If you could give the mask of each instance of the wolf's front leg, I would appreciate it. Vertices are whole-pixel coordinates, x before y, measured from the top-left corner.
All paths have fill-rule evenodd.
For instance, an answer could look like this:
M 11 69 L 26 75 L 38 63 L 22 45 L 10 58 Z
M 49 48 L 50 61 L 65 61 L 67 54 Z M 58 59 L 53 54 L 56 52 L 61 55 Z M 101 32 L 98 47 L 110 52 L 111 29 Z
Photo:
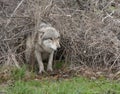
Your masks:
M 35 50 L 35 56 L 36 56 L 39 67 L 39 74 L 41 74 L 42 72 L 46 72 L 44 70 L 44 66 L 42 60 L 41 53 L 40 52 Z
M 52 66 L 53 58 L 54 52 L 53 50 L 50 54 L 48 63 L 47 70 L 48 71 L 53 71 Z

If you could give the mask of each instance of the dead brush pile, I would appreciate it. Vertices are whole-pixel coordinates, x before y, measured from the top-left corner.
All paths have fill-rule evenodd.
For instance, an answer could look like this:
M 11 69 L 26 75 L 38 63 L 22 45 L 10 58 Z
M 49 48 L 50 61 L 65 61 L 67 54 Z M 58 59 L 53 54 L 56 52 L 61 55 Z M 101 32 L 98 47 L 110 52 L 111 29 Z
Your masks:
M 97 68 L 101 67 L 102 68 L 115 69 L 119 70 L 120 66 L 120 4 L 119 0 L 4 0 L 0 1 L 0 63 L 3 64 L 15 64 L 18 68 L 20 64 L 24 62 L 25 42 L 25 36 L 26 36 L 31 33 L 36 31 L 37 27 L 38 28 L 41 21 L 49 22 L 51 24 L 57 29 L 60 31 L 61 35 L 61 44 L 62 48 L 58 51 L 60 54 L 58 52 L 59 58 L 62 54 L 65 58 L 65 62 L 70 62 L 70 63 L 74 68 L 76 64 L 82 65 L 89 66 L 93 68 Z

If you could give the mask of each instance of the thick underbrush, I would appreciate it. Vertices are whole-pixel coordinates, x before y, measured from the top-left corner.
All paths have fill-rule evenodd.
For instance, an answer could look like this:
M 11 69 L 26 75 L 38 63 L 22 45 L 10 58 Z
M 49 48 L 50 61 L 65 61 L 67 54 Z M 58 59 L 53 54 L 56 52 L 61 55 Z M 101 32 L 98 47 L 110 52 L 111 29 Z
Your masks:
M 89 69 L 93 71 L 103 70 L 107 72 L 108 74 L 112 73 L 119 74 L 120 64 L 120 10 L 120 4 L 119 0 L 64 0 L 4 0 L 0 1 L 0 64 L 9 66 L 14 65 L 18 68 L 22 65 L 26 63 L 24 58 L 25 48 L 25 42 L 27 35 L 28 35 L 35 32 L 39 27 L 40 22 L 42 21 L 50 23 L 54 27 L 60 32 L 61 36 L 61 49 L 59 49 L 57 53 L 56 51 L 55 59 L 62 61 L 69 64 L 69 69 L 74 71 L 79 72 L 79 70 L 80 66 L 84 66 L 84 70 Z M 100 71 L 99 74 L 101 74 Z

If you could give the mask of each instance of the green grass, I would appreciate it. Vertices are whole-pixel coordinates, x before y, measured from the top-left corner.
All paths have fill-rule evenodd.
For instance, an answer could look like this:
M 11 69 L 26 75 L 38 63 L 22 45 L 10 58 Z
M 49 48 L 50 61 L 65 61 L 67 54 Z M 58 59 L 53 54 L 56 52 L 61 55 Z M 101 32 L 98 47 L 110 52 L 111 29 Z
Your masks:
M 11 75 L 14 80 L 18 80 L 24 78 L 26 71 L 26 67 L 24 66 L 20 69 L 18 69 L 16 68 L 12 70 L 12 75 Z
M 53 78 L 49 77 L 42 77 L 42 79 L 36 79 L 35 73 L 27 72 L 26 67 L 22 67 L 21 69 L 13 69 L 11 72 L 11 80 L 15 82 L 14 83 L 10 85 L 7 85 L 4 80 L 0 80 L 3 81 L 4 81 L 5 84 L 0 85 L 0 93 L 2 92 L 6 94 L 120 94 L 120 82 L 111 80 L 107 80 L 103 78 L 95 80 L 91 80 L 83 77 L 75 77 L 67 79 L 62 79 L 64 78 L 56 79 L 54 76 Z
M 20 80 L 16 81 L 13 85 L 8 87 L 5 89 L 3 90 L 6 90 L 7 94 L 120 94 L 120 83 L 119 83 L 115 81 L 110 81 L 102 79 L 103 80 L 91 80 L 80 77 L 75 77 L 77 78 L 66 79 L 57 81 L 57 80 L 50 79 L 42 80 L 34 80 L 24 81 Z

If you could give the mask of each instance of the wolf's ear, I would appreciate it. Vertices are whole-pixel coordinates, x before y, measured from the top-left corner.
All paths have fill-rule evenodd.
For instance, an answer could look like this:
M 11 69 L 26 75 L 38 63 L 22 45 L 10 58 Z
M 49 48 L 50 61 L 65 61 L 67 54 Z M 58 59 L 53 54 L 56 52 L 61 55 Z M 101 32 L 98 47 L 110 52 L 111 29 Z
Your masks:
M 45 32 L 41 34 L 41 39 L 43 40 L 45 36 Z
M 40 43 L 38 44 L 42 44 L 42 40 L 43 32 L 37 32 L 35 35 L 35 40 L 33 41 Z

